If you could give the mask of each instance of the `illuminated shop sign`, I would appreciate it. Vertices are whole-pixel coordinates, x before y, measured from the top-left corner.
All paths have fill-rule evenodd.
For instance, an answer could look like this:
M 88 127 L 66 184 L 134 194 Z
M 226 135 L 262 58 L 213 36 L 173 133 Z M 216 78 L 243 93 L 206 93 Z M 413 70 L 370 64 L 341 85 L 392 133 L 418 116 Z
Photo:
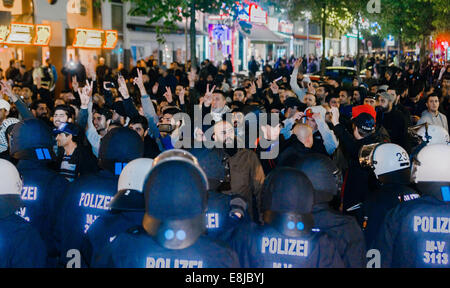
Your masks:
M 9 33 L 9 25 L 0 25 L 0 43 L 3 43 L 6 39 Z
M 105 43 L 103 46 L 104 49 L 114 49 L 117 43 L 118 39 L 118 32 L 114 30 L 107 30 L 105 32 L 106 34 L 105 39 Z
M 26 45 L 47 46 L 51 38 L 51 27 L 48 25 L 44 25 L 40 24 L 38 25 L 19 23 L 12 23 L 9 25 L 0 25 L 0 43 L 8 44 L 13 45 Z
M 36 25 L 36 35 L 33 44 L 39 46 L 48 46 L 51 36 L 51 26 L 47 25 Z
M 9 34 L 5 41 L 5 44 L 26 45 L 31 45 L 32 43 L 33 37 L 33 33 L 34 25 L 30 24 L 25 24 L 13 23 L 15 24 L 11 24 Z
M 102 48 L 102 36 L 104 32 L 103 30 L 91 29 L 87 29 L 77 28 L 75 32 L 75 38 L 73 43 L 73 47 L 80 48 Z
M 263 8 L 254 3 L 246 1 L 241 2 L 243 3 L 236 3 L 238 6 L 238 18 L 240 21 L 244 21 L 254 23 L 267 24 L 267 12 L 263 10 Z
M 109 49 L 114 49 L 117 43 L 118 39 L 118 32 L 115 30 L 102 30 L 96 29 L 76 28 L 75 31 L 75 38 L 72 46 L 76 48 L 85 48 L 102 49 L 100 48 Z

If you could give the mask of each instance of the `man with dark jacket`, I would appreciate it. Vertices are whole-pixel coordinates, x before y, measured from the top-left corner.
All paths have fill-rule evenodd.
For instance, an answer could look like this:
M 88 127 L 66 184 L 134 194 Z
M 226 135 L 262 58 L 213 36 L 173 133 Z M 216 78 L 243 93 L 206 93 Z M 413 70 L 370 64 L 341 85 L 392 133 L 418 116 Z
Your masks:
M 339 141 L 348 162 L 348 170 L 345 177 L 342 199 L 342 204 L 344 213 L 354 215 L 354 211 L 366 198 L 373 185 L 370 180 L 374 181 L 373 177 L 370 177 L 369 172 L 361 167 L 359 163 L 359 150 L 364 145 L 380 142 L 377 134 L 375 130 L 375 125 L 376 113 L 374 108 L 369 105 L 361 105 L 352 108 L 352 122 L 353 136 L 348 132 L 343 125 L 339 123 L 339 112 L 337 108 L 332 108 L 332 118 L 333 130 Z
M 410 152 L 410 147 L 407 136 L 407 123 L 401 111 L 392 108 L 395 101 L 395 96 L 389 93 L 385 92 L 378 93 L 378 100 L 381 113 L 377 113 L 377 124 L 384 127 L 387 131 L 389 135 L 392 142 L 401 146 L 406 150 Z

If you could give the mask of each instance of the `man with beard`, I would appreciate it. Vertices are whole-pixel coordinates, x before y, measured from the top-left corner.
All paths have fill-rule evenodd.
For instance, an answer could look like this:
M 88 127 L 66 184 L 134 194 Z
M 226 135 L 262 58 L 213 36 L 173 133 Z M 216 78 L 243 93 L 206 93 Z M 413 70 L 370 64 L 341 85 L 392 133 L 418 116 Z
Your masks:
M 54 126 L 53 125 L 53 124 L 50 120 L 49 114 L 50 110 L 48 107 L 46 102 L 42 100 L 38 100 L 34 102 L 33 102 L 31 106 L 31 110 L 34 116 L 35 117 L 43 121 L 50 127 Z
M 382 125 L 387 131 L 389 135 L 392 142 L 401 146 L 406 150 L 410 152 L 410 146 L 407 140 L 407 129 L 408 127 L 405 119 L 401 111 L 392 108 L 395 100 L 395 96 L 386 92 L 378 93 L 378 98 L 380 111 L 377 115 L 377 121 L 378 125 Z
M 223 149 L 225 153 L 229 156 L 226 160 L 230 168 L 230 183 L 231 189 L 226 191 L 221 191 L 225 194 L 232 195 L 239 195 L 243 197 L 248 204 L 249 213 L 254 222 L 263 219 L 259 216 L 261 204 L 261 188 L 263 184 L 265 176 L 262 166 L 255 152 L 240 147 L 244 147 L 243 143 L 238 143 L 238 138 L 236 137 L 233 125 L 227 121 L 221 120 L 214 125 L 214 132 L 213 137 L 216 149 Z

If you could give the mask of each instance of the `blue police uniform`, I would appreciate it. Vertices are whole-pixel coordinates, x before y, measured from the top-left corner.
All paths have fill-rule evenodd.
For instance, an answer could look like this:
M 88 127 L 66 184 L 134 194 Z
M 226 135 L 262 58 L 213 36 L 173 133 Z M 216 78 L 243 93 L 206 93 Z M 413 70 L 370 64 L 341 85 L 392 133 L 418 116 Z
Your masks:
M 93 263 L 98 254 L 107 244 L 111 242 L 121 233 L 126 232 L 129 228 L 141 225 L 144 214 L 144 211 L 136 212 L 121 211 L 120 213 L 109 213 L 101 216 L 94 222 L 85 235 L 85 238 L 82 247 L 81 253 L 89 266 Z
M 340 256 L 335 243 L 327 234 L 320 232 L 315 232 L 297 237 L 289 237 L 281 233 L 270 225 L 259 226 L 253 223 L 249 223 L 240 227 L 235 233 L 230 246 L 237 252 L 241 266 L 247 268 L 309 268 L 344 267 L 344 264 Z
M 208 207 L 206 213 L 206 220 L 207 236 L 214 239 L 219 239 L 227 244 L 232 236 L 234 230 L 241 224 L 249 222 L 250 221 L 246 210 L 242 218 L 237 218 L 230 215 L 230 213 L 232 210 L 232 204 L 233 196 L 220 193 L 219 192 L 209 191 L 208 194 Z
M 108 171 L 103 170 L 93 175 L 87 175 L 78 179 L 71 184 L 70 190 L 62 205 L 57 226 L 58 231 L 60 238 L 60 264 L 65 266 L 70 259 L 66 254 L 70 249 L 81 249 L 84 235 L 97 218 L 108 213 L 110 209 L 108 205 L 114 197 L 117 187 L 118 176 Z
M 46 267 L 47 255 L 45 245 L 36 229 L 19 216 L 14 214 L 0 219 L 0 268 L 41 268 Z
M 110 210 L 109 204 L 112 200 L 117 191 L 119 175 L 126 164 L 134 159 L 142 157 L 143 153 L 143 142 L 136 132 L 128 128 L 115 128 L 111 130 L 102 138 L 99 151 L 99 166 L 103 169 L 96 174 L 83 176 L 75 181 L 71 183 L 71 188 L 69 194 L 64 201 L 58 222 L 58 231 L 60 234 L 60 264 L 66 266 L 71 257 L 67 255 L 69 250 L 76 249 L 81 254 L 84 236 L 90 227 L 98 217 L 108 214 Z M 90 259 L 83 259 L 82 266 L 86 266 Z
M 105 248 L 100 254 L 101 255 L 94 263 L 93 267 L 135 268 L 239 268 L 239 261 L 235 252 L 228 248 L 204 236 L 200 236 L 193 245 L 183 249 L 168 249 L 163 247 L 144 231 L 140 228 L 135 228 L 125 233 L 121 234 L 109 244 Z
M 19 214 L 33 225 L 40 234 L 47 247 L 48 259 L 48 265 L 53 267 L 56 263 L 58 252 L 55 243 L 55 231 L 56 211 L 67 188 L 68 183 L 65 178 L 48 168 L 48 164 L 54 159 L 54 154 L 52 150 L 53 137 L 51 129 L 41 120 L 32 118 L 21 121 L 15 125 L 11 134 L 10 155 L 19 161 L 16 167 L 23 178 L 23 185 L 21 198 L 26 206 L 19 209 Z
M 330 207 L 330 203 L 337 194 L 338 188 L 340 185 L 340 172 L 336 165 L 326 156 L 321 154 L 311 154 L 301 159 L 291 159 L 292 166 L 305 174 L 311 182 L 314 189 L 314 204 L 312 211 L 314 222 L 314 227 L 328 234 L 336 243 L 340 255 L 346 267 L 351 268 L 364 267 L 366 260 L 365 256 L 366 252 L 364 238 L 362 231 L 354 217 L 343 215 Z
M 368 198 L 362 205 L 358 216 L 360 224 L 363 229 L 366 245 L 370 249 L 373 245 L 385 217 L 388 212 L 399 204 L 399 203 L 416 199 L 420 197 L 417 191 L 414 190 L 405 185 L 392 183 L 382 185 L 380 189 L 368 197 Z
M 366 250 L 364 236 L 357 222 L 354 217 L 343 215 L 340 213 L 331 209 L 330 208 L 328 203 L 315 204 L 312 211 L 314 219 L 314 226 L 322 231 L 327 233 L 330 237 L 336 241 L 337 248 L 342 259 L 344 262 L 346 268 L 360 268 L 365 267 L 366 259 Z
M 420 198 L 410 201 L 401 203 L 387 214 L 376 241 L 374 247 L 380 251 L 381 255 L 381 267 L 387 267 L 450 268 L 449 258 L 450 230 L 450 209 L 449 202 L 446 202 L 429 195 L 425 195 Z

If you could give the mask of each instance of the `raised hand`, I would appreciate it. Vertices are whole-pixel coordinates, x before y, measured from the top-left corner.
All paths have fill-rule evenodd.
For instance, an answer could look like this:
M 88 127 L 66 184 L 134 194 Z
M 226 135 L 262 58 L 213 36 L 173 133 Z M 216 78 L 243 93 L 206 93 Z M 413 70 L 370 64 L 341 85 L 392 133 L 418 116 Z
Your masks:
M 335 125 L 339 124 L 339 109 L 335 107 L 331 107 L 331 111 L 332 115 L 331 120 L 332 124 Z
M 138 86 L 138 88 L 140 91 L 142 96 L 147 94 L 143 81 L 143 75 L 141 70 L 139 69 L 137 69 L 138 77 L 134 78 L 133 83 Z M 155 92 L 154 94 L 156 94 Z
M 262 75 L 259 75 L 257 81 L 256 80 L 257 88 L 260 89 L 263 87 L 263 82 Z
M 180 101 L 180 104 L 183 105 L 185 104 L 185 92 L 186 92 L 184 88 L 180 91 L 180 92 L 178 96 Z
M 87 109 L 90 102 L 93 89 L 93 80 L 90 84 L 87 80 L 86 82 L 86 84 L 82 89 L 78 88 L 78 92 L 80 97 L 81 105 L 81 109 Z
M 207 88 L 204 98 L 204 103 L 206 107 L 209 107 L 211 105 L 212 101 L 212 95 L 216 87 L 216 85 L 214 85 L 210 91 L 209 86 L 210 88 L 209 84 L 207 84 Z
M 10 83 L 4 80 L 3 80 L 0 82 L 1 90 L 0 96 L 4 95 L 3 94 L 7 95 L 10 100 L 10 101 L 15 102 L 18 100 L 18 96 L 13 93 L 12 90 Z
M 159 88 L 159 84 L 160 83 L 156 82 L 153 87 L 152 90 L 153 94 L 157 94 Z
M 78 80 L 77 82 L 77 77 L 76 75 L 72 77 L 72 83 L 73 91 L 78 91 L 79 85 Z
M 272 92 L 274 95 L 279 93 L 279 87 L 276 83 L 275 81 L 271 83 L 270 88 Z
M 307 89 L 308 93 L 315 95 L 316 92 L 314 87 L 313 86 L 311 82 L 308 82 L 307 87 L 308 85 Z
M 304 115 L 304 113 L 299 111 L 295 113 L 293 117 L 293 120 L 296 121 L 300 121 Z
M 123 76 L 119 76 L 118 79 L 119 88 L 118 89 L 124 99 L 128 99 L 130 97 L 129 94 L 125 79 L 124 78 Z
M 252 95 L 256 94 L 257 90 L 256 87 L 255 82 L 252 81 L 251 84 L 250 91 L 251 95 Z
M 300 57 L 295 61 L 294 65 L 295 66 L 293 67 L 298 69 L 301 65 L 303 61 L 304 60 Z
M 173 101 L 173 96 L 171 90 L 169 86 L 166 86 L 166 91 L 163 96 L 165 97 L 168 103 L 172 103 Z

